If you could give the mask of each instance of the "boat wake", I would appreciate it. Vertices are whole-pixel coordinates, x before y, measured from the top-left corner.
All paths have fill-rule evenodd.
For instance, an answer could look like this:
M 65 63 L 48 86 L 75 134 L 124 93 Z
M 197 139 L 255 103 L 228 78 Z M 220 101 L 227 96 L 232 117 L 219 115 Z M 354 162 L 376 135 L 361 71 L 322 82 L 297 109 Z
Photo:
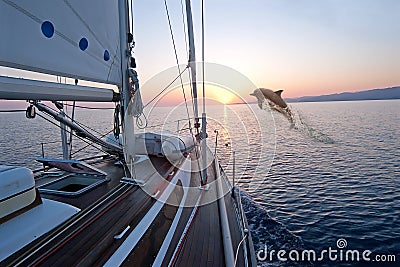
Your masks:
M 267 211 L 262 206 L 257 203 L 245 192 L 239 189 L 240 194 L 242 199 L 242 203 L 251 233 L 256 256 L 260 250 L 264 250 L 266 245 L 268 252 L 275 250 L 275 254 L 278 250 L 284 250 L 288 252 L 291 250 L 296 250 L 298 251 L 304 249 L 304 244 L 301 238 L 292 233 L 283 225 L 270 217 Z M 269 252 L 268 257 L 265 261 L 258 260 L 257 266 L 263 267 L 270 266 L 313 266 L 310 262 L 305 262 L 279 261 L 274 253 L 272 260 L 269 259 Z M 260 253 L 261 257 L 265 254 L 264 253 Z

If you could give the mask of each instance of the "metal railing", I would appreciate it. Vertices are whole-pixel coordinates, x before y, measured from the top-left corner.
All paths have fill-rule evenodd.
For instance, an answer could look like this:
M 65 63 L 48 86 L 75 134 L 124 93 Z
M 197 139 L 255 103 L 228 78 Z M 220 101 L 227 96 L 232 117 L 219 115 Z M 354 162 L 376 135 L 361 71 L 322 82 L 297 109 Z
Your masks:
M 240 189 L 235 187 L 235 181 L 233 176 L 232 179 L 233 184 L 230 183 L 228 178 L 224 170 L 220 164 L 219 167 L 221 176 L 229 190 L 232 192 L 233 203 L 234 203 L 237 221 L 240 230 L 241 230 L 243 245 L 242 243 L 245 262 L 246 266 L 256 266 L 257 260 L 256 262 L 254 246 L 252 241 L 251 234 L 244 211 L 242 204 L 241 198 Z M 233 165 L 233 175 L 235 175 L 235 162 Z

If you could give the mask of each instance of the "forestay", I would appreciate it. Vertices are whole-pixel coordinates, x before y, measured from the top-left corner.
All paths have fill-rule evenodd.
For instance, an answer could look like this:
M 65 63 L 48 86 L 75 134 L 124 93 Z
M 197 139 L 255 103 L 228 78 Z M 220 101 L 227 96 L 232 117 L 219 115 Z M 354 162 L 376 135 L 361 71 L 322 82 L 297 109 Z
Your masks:
M 121 75 L 118 1 L 102 0 L 29 0 L 0 0 L 0 35 L 2 40 L 0 44 L 0 65 L 10 67 L 44 73 L 111 84 L 120 85 L 122 80 Z

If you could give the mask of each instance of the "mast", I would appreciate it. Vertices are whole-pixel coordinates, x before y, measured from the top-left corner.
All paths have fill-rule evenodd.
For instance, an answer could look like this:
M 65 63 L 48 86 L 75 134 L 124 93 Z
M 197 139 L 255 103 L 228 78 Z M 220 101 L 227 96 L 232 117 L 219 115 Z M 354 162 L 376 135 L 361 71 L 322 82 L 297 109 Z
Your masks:
M 193 23 L 191 7 L 191 0 L 186 0 L 186 8 L 188 29 L 189 51 L 189 60 L 188 64 L 191 71 L 192 84 L 194 111 L 195 121 L 194 125 L 198 132 L 200 127 L 198 109 L 197 85 L 196 68 L 195 49 L 194 38 Z M 207 182 L 207 162 L 206 151 L 207 147 L 206 142 L 206 116 L 204 104 L 205 102 L 203 99 L 202 127 L 200 137 L 202 157 L 201 183 L 204 186 Z M 203 74 L 203 81 L 204 79 L 204 73 Z M 203 88 L 204 86 L 204 80 L 203 82 Z M 203 95 L 204 93 L 204 87 L 203 89 Z M 202 71 L 204 72 L 204 67 Z M 204 62 L 204 55 L 203 60 Z
M 189 52 L 189 60 L 188 64 L 190 69 L 191 69 L 192 89 L 194 102 L 194 107 L 195 127 L 198 131 L 199 125 L 198 105 L 197 100 L 197 88 L 196 79 L 197 81 L 196 72 L 196 64 L 195 49 L 194 38 L 193 23 L 191 7 L 191 2 L 190 0 L 186 0 L 186 9 L 188 29 Z
M 206 114 L 205 83 L 205 70 L 204 49 L 204 0 L 201 1 L 202 5 L 201 11 L 202 19 L 202 84 L 203 102 L 202 123 L 202 131 L 201 129 L 202 136 L 201 143 L 202 147 L 203 169 L 202 168 L 203 173 L 202 178 L 203 176 L 203 184 L 207 183 L 207 151 L 207 131 L 206 126 L 207 128 Z
M 128 87 L 128 72 L 127 74 L 129 56 L 128 41 L 127 37 L 128 33 L 128 4 L 126 0 L 119 0 L 119 25 L 120 45 L 121 67 L 122 81 L 121 85 L 120 92 L 122 96 L 121 103 L 122 104 L 121 113 L 123 117 L 128 106 L 130 99 Z
M 136 155 L 135 149 L 134 124 L 134 120 L 137 112 L 136 107 L 142 105 L 139 90 L 139 84 L 136 71 L 132 68 L 136 67 L 135 62 L 133 57 L 131 57 L 132 53 L 131 49 L 133 48 L 133 36 L 129 29 L 129 5 L 127 0 L 119 0 L 119 17 L 121 65 L 122 81 L 120 91 L 122 96 L 121 105 L 123 151 L 125 162 L 130 172 L 130 177 L 125 177 L 127 181 L 135 178 L 134 162 Z

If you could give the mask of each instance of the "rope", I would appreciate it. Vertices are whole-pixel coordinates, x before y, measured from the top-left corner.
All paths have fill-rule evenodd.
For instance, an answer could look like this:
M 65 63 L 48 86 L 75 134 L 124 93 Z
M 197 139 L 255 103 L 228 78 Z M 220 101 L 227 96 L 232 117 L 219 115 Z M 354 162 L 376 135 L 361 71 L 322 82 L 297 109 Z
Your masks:
M 120 129 L 120 122 L 119 118 L 120 110 L 120 104 L 119 104 L 115 107 L 114 114 L 114 118 L 113 131 L 112 129 L 115 138 L 118 139 L 119 139 Z
M 239 243 L 237 248 L 234 262 L 234 267 L 236 267 L 238 255 L 239 253 L 239 249 L 241 245 L 247 237 L 247 232 Z
M 130 89 L 131 99 L 133 99 L 133 103 L 132 110 L 130 110 L 130 111 L 135 118 L 140 117 L 143 112 L 143 105 L 139 87 L 139 82 L 137 73 L 134 69 L 130 68 L 128 70 L 128 74 L 131 79 L 130 85 Z
M 143 129 L 147 127 L 148 122 L 143 110 L 144 109 L 141 95 L 139 86 L 139 82 L 137 73 L 134 69 L 130 68 L 128 70 L 128 74 L 131 80 L 130 85 L 130 96 L 133 101 L 131 108 L 129 111 L 129 115 L 133 115 L 134 118 L 136 118 L 136 124 L 138 128 Z M 144 118 L 144 122 L 141 118 L 142 115 Z

